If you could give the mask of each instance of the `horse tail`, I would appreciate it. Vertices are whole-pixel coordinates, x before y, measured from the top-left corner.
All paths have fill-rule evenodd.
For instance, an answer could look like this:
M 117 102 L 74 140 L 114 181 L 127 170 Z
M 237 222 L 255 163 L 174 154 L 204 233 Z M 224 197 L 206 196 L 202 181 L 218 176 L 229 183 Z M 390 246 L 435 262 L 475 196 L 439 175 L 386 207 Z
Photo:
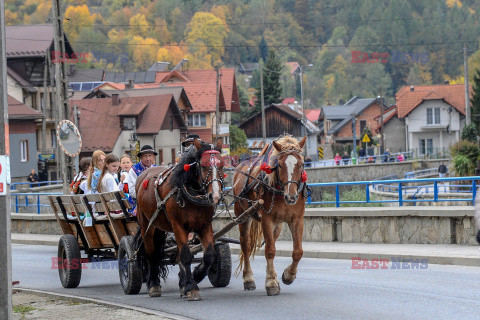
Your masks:
M 241 270 L 242 272 L 245 259 L 250 259 L 254 257 L 259 248 L 261 248 L 263 241 L 263 232 L 261 224 L 258 220 L 252 219 L 248 236 L 249 242 L 248 251 L 249 249 L 249 256 L 245 257 L 242 250 L 240 250 L 239 259 L 239 265 L 234 273 L 238 275 Z
M 158 262 L 159 270 L 159 274 L 161 278 L 165 281 L 168 275 L 168 269 L 166 261 L 165 247 L 166 241 L 166 232 L 156 229 L 155 228 L 154 236 L 154 240 L 155 256 Z

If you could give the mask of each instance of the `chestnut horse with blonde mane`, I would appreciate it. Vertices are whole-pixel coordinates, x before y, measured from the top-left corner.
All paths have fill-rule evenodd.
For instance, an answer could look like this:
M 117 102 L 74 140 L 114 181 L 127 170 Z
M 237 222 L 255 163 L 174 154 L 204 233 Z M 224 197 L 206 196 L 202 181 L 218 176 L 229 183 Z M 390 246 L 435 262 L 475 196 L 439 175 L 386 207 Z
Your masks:
M 137 205 L 137 216 L 141 231 L 148 267 L 147 286 L 151 297 L 161 296 L 160 276 L 166 277 L 166 270 L 164 246 L 167 232 L 173 232 L 177 244 L 180 263 L 179 283 L 181 296 L 187 296 L 188 300 L 200 300 L 201 298 L 197 284 L 204 279 L 214 259 L 214 247 L 212 222 L 216 204 L 222 199 L 223 177 L 223 164 L 220 152 L 221 148 L 220 142 L 215 146 L 196 140 L 193 145 L 189 147 L 180 160 L 179 164 L 169 171 L 161 167 L 154 167 L 146 170 L 138 178 L 136 183 Z M 188 235 L 191 231 L 197 233 L 204 251 L 203 261 L 191 272 L 191 264 L 194 257 L 188 245 Z
M 259 157 L 254 161 L 244 161 L 237 168 L 234 178 L 233 192 L 239 199 L 234 205 L 235 215 L 238 216 L 250 206 L 251 202 L 260 199 L 264 199 L 264 205 L 259 211 L 257 217 L 239 225 L 241 247 L 239 271 L 243 268 L 244 290 L 255 290 L 256 286 L 250 263 L 250 259 L 262 243 L 262 234 L 265 241 L 265 257 L 267 261 L 267 270 L 265 286 L 268 295 L 278 295 L 281 291 L 273 263 L 276 252 L 275 243 L 281 232 L 283 223 L 287 223 L 293 238 L 293 245 L 292 262 L 284 271 L 282 277 L 283 283 L 288 285 L 292 283 L 296 277 L 298 264 L 303 255 L 302 242 L 304 219 L 306 188 L 306 174 L 304 170 L 304 158 L 302 154 L 306 139 L 306 136 L 299 142 L 293 137 L 286 135 L 264 148 Z

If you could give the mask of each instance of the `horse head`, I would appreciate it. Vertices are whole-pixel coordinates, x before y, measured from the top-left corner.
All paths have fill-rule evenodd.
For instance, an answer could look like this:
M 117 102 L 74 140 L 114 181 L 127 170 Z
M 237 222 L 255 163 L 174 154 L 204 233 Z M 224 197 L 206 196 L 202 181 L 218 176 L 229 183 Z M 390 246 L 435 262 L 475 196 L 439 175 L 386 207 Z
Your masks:
M 297 203 L 300 184 L 306 181 L 306 174 L 304 170 L 304 158 L 302 154 L 302 151 L 306 141 L 306 136 L 298 143 L 298 145 L 291 148 L 273 140 L 273 146 L 277 152 L 276 159 L 276 165 L 272 171 L 275 171 L 277 188 L 283 190 L 286 203 L 289 205 L 293 205 Z

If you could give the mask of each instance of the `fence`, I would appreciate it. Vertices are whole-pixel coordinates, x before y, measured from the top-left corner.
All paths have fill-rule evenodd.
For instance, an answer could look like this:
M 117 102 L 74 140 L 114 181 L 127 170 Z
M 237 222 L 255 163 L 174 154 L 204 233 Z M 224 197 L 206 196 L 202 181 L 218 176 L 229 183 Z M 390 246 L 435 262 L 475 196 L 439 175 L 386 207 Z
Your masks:
M 412 179 L 415 177 L 432 174 L 438 174 L 438 168 L 429 168 L 431 169 L 427 169 L 410 172 L 405 173 L 404 177 L 406 178 L 404 179 Z
M 47 186 L 55 184 L 62 184 L 63 182 L 63 180 L 59 180 L 55 181 L 49 181 L 33 182 L 10 183 L 10 189 L 12 190 L 16 190 L 17 188 L 17 186 L 23 186 L 25 185 L 28 189 L 28 187 L 32 188 L 33 187 Z
M 64 193 L 15 193 L 10 195 L 11 197 L 11 207 L 15 207 L 14 208 L 15 213 L 19 213 L 20 207 L 25 207 L 26 210 L 29 207 L 36 207 L 36 213 L 39 214 L 41 213 L 41 207 L 48 207 L 51 205 L 48 203 L 47 196 L 50 195 L 61 195 Z M 29 197 L 35 200 L 29 200 Z
M 351 158 L 338 160 L 337 162 L 333 159 L 325 160 L 310 162 L 309 167 L 325 167 L 330 166 L 349 165 L 375 163 L 400 162 L 414 159 L 413 158 L 413 151 L 409 151 L 405 152 L 402 152 L 385 155 L 386 154 L 381 155 L 365 156 L 366 157 Z

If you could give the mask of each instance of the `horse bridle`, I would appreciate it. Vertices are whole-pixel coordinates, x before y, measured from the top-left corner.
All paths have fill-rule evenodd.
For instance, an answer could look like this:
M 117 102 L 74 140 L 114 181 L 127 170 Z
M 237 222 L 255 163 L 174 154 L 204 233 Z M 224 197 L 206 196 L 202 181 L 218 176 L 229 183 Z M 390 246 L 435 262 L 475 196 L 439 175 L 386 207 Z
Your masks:
M 220 153 L 219 151 L 212 149 L 214 150 L 208 150 L 202 153 L 201 157 L 205 154 L 210 154 L 210 160 L 209 158 L 210 168 L 205 179 L 204 180 L 200 173 L 200 177 L 202 182 L 202 188 L 206 191 L 208 187 L 209 186 L 214 182 L 216 181 L 220 183 L 221 189 L 222 191 L 224 188 L 224 181 L 223 177 L 220 173 L 218 178 L 213 178 L 212 176 L 212 179 L 208 180 L 210 176 L 212 173 L 214 166 L 217 172 L 219 172 L 219 171 L 217 167 L 215 159 L 215 155 Z M 201 166 L 201 165 L 200 163 L 199 165 L 197 160 L 197 165 Z
M 275 167 L 268 169 L 272 172 L 275 172 L 276 180 L 277 184 L 274 188 L 281 190 L 282 192 L 286 184 L 292 183 L 297 185 L 298 192 L 301 192 L 300 188 L 304 182 L 305 181 L 302 181 L 303 172 L 305 171 L 304 168 L 304 164 L 302 164 L 301 171 L 302 171 L 302 175 L 298 181 L 294 180 L 289 180 L 279 184 L 280 180 L 278 170 L 279 172 L 278 168 L 284 168 L 278 163 L 278 159 L 277 158 L 277 163 Z M 282 151 L 278 154 L 286 153 L 290 154 L 295 153 L 299 155 L 301 155 L 302 154 L 298 151 L 294 150 L 284 150 L 286 151 Z

